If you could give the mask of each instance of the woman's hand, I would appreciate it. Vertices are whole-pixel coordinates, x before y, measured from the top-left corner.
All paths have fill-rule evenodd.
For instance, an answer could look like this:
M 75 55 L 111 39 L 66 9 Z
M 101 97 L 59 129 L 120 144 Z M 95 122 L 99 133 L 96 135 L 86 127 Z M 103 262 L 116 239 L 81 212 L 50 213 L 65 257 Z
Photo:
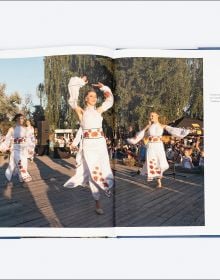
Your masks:
M 98 84 L 92 84 L 93 87 L 95 87 L 101 88 L 105 85 L 100 82 L 96 83 Z
M 70 150 L 73 151 L 77 151 L 78 149 L 78 147 L 73 145 L 72 143 L 70 146 Z

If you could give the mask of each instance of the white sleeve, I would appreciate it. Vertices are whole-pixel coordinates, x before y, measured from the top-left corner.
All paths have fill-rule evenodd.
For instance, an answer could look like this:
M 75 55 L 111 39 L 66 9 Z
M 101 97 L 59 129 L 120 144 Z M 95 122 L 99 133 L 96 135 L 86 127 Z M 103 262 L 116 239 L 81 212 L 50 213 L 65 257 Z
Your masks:
M 79 92 L 80 88 L 84 86 L 85 84 L 85 83 L 81 78 L 77 77 L 72 77 L 69 82 L 68 86 L 68 90 L 70 95 L 70 97 L 68 101 L 69 105 L 74 109 L 78 106 L 78 100 Z
M 73 146 L 77 146 L 80 142 L 82 137 L 82 132 L 83 132 L 81 127 L 80 127 L 77 132 L 75 137 L 72 143 Z
M 36 142 L 34 134 L 34 129 L 32 130 L 31 131 L 26 128 L 26 135 L 27 145 L 28 149 L 34 149 L 35 147 Z
M 136 136 L 132 138 L 128 138 L 127 141 L 129 144 L 136 144 L 144 138 L 145 133 L 145 129 L 142 130 L 135 135 Z
M 114 98 L 111 90 L 108 86 L 104 86 L 99 89 L 104 92 L 105 100 L 102 104 L 101 107 L 103 111 L 106 111 L 112 107 L 114 102 Z
M 1 152 L 5 152 L 10 149 L 12 137 L 12 131 L 10 128 L 5 138 L 6 139 L 1 142 L 0 143 L 0 150 Z
M 190 130 L 188 129 L 181 128 L 177 128 L 169 126 L 166 126 L 165 129 L 168 132 L 173 136 L 176 137 L 183 138 L 187 136 L 190 132 Z

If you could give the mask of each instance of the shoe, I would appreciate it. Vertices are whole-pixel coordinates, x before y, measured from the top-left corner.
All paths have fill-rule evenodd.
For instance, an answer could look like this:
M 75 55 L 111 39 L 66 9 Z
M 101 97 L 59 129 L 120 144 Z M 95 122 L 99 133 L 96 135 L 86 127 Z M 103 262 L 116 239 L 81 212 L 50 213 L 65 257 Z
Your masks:
M 29 177 L 23 180 L 25 183 L 32 181 L 32 179 L 33 178 Z
M 96 210 L 95 210 L 98 215 L 103 215 L 104 213 L 103 209 L 101 208 L 96 208 Z

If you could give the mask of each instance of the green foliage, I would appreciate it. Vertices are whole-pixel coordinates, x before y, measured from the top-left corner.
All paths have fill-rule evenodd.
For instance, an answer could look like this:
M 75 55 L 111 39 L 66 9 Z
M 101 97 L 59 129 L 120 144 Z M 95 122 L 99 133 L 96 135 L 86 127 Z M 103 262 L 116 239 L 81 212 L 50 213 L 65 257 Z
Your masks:
M 73 76 L 78 76 L 87 75 L 90 84 L 100 81 L 109 86 L 112 87 L 113 77 L 112 78 L 113 68 L 112 59 L 105 57 L 98 56 L 78 55 L 71 56 L 69 55 L 64 55 L 62 56 L 57 56 L 45 57 L 44 61 L 45 65 L 45 92 L 47 99 L 47 106 L 45 111 L 46 117 L 49 121 L 52 131 L 56 128 L 64 128 L 67 126 L 72 128 L 76 128 L 78 124 L 78 121 L 75 114 L 68 104 L 69 93 L 68 92 L 68 87 L 69 79 Z M 85 86 L 80 91 L 80 97 L 79 104 L 84 107 L 83 97 L 86 91 L 92 87 L 90 86 Z M 109 126 L 111 126 L 113 122 L 113 114 L 106 112 L 105 117 Z M 100 102 L 101 102 L 103 94 L 98 90 L 96 89 Z
M 19 106 L 21 103 L 21 98 L 18 92 L 15 92 L 9 95 L 10 94 L 6 94 L 6 85 L 4 84 L 0 84 L 0 121 L 7 121 L 11 119 L 19 110 Z
M 115 61 L 114 68 L 114 75 L 116 82 L 114 93 L 117 97 L 117 101 L 115 105 L 116 116 L 118 125 L 126 127 L 129 123 L 138 128 L 143 126 L 147 121 L 148 116 L 151 111 L 157 111 L 160 115 L 163 122 L 169 122 L 186 115 L 203 118 L 203 105 L 202 98 L 203 94 L 202 81 L 202 59 L 167 58 L 120 58 Z M 191 71 L 196 67 L 196 71 Z
M 151 111 L 157 111 L 161 117 L 161 121 L 165 123 L 170 122 L 185 115 L 192 117 L 203 118 L 203 86 L 202 59 L 172 58 L 119 58 L 114 61 L 106 57 L 91 55 L 65 55 L 63 56 L 53 56 L 45 58 L 45 93 L 47 100 L 46 116 L 53 128 L 76 127 L 78 122 L 75 114 L 71 109 L 67 102 L 69 97 L 68 88 L 68 84 L 70 77 L 75 76 L 87 75 L 89 80 L 89 84 L 96 83 L 99 81 L 111 87 L 115 98 L 114 108 L 108 111 L 104 115 L 104 127 L 109 128 L 122 127 L 127 128 L 130 124 L 139 129 L 147 122 L 148 116 Z M 80 91 L 80 104 L 83 108 L 83 96 L 90 86 L 85 86 Z M 96 89 L 100 103 L 102 100 L 102 93 Z
M 16 92 L 13 93 L 9 95 L 10 94 L 6 94 L 6 85 L 4 84 L 0 84 L 0 129 L 3 135 L 5 135 L 6 134 L 8 130 L 12 125 L 13 124 L 11 120 L 14 116 L 19 110 L 19 106 L 21 103 L 21 99 L 20 95 Z

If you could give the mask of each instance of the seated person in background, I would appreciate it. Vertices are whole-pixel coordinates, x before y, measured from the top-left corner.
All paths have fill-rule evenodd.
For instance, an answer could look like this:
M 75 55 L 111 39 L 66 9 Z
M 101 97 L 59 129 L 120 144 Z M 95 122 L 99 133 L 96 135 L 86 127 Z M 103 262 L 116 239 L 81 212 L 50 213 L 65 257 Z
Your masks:
M 168 160 L 174 160 L 174 156 L 175 154 L 173 146 L 171 146 L 167 148 L 166 151 L 166 156 Z
M 189 148 L 185 148 L 183 157 L 182 158 L 182 167 L 188 169 L 192 169 L 194 166 L 192 162 L 191 153 L 192 155 L 192 150 Z
M 129 150 L 127 152 L 127 157 L 123 158 L 123 163 L 128 166 L 134 166 L 136 162 L 134 154 Z

